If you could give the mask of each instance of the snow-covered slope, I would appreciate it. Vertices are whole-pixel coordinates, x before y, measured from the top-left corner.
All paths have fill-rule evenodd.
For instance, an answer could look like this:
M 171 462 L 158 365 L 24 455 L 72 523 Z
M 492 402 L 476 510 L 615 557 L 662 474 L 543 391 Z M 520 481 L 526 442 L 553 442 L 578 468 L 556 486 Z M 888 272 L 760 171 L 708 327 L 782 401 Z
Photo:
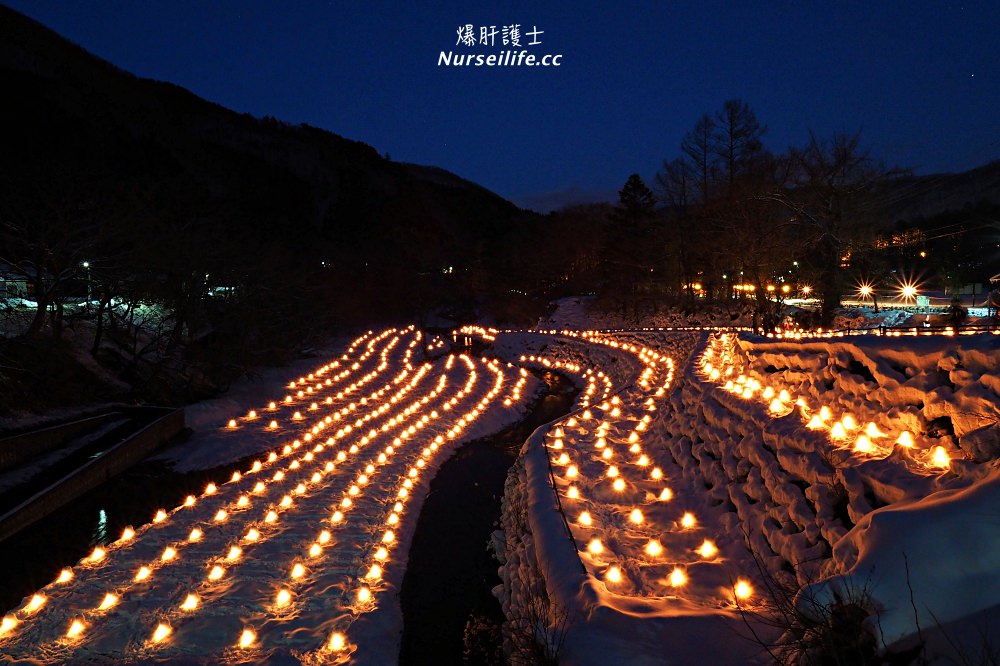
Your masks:
M 457 355 L 417 362 L 420 334 L 407 329 L 362 336 L 337 358 L 287 383 L 284 393 L 218 425 L 178 454 L 191 466 L 218 464 L 218 453 L 261 456 L 245 472 L 162 515 L 90 558 L 22 604 L 0 627 L 0 651 L 15 658 L 191 662 L 391 663 L 397 654 L 400 619 L 396 596 L 417 511 L 433 471 L 457 444 L 518 419 L 534 385 L 524 366 L 566 373 L 582 389 L 572 414 L 534 432 L 507 480 L 501 529 L 494 538 L 504 584 L 495 591 L 506 614 L 505 641 L 516 658 L 542 648 L 564 664 L 746 664 L 771 661 L 748 633 L 767 641 L 781 634 L 754 617 L 769 612 L 770 590 L 798 588 L 802 615 L 861 585 L 877 614 L 871 628 L 886 642 L 911 640 L 918 627 L 962 624 L 971 613 L 994 613 L 1000 594 L 1000 531 L 997 526 L 1000 372 L 1000 336 L 781 340 L 707 331 L 468 331 L 509 364 Z
M 464 441 L 489 434 L 520 418 L 538 382 L 524 370 L 462 355 L 419 361 L 422 335 L 412 328 L 363 335 L 338 356 L 307 372 L 292 375 L 270 390 L 279 393 L 211 426 L 188 448 L 178 452 L 190 467 L 257 454 L 245 470 L 209 486 L 174 509 L 159 511 L 148 524 L 127 530 L 118 541 L 81 560 L 3 619 L 0 629 L 0 661 L 24 659 L 32 663 L 351 663 L 387 664 L 397 659 L 402 620 L 397 597 L 417 516 L 435 469 Z
M 547 625 L 552 652 L 561 641 L 560 663 L 596 664 L 627 655 L 631 663 L 745 663 L 762 657 L 752 642 L 732 638 L 743 624 L 735 607 L 764 612 L 767 586 L 797 587 L 830 575 L 858 576 L 872 566 L 894 569 L 866 588 L 891 623 L 880 638 L 891 641 L 916 631 L 908 588 L 898 586 L 899 553 L 873 544 L 908 543 L 911 572 L 929 573 L 939 564 L 942 548 L 916 548 L 923 542 L 939 544 L 942 515 L 981 507 L 996 474 L 997 405 L 1000 400 L 1000 339 L 994 336 L 804 342 L 712 334 L 697 342 L 695 333 L 648 332 L 594 334 L 563 332 L 545 340 L 499 334 L 495 348 L 511 355 L 525 348 L 580 364 L 584 371 L 614 379 L 606 398 L 584 394 L 577 414 L 535 433 L 507 484 L 503 540 L 504 602 L 511 646 L 519 627 Z M 984 585 L 982 571 L 1000 573 L 1000 563 L 981 564 L 1000 548 L 994 522 L 964 521 L 960 536 L 952 529 L 948 557 L 958 562 L 954 575 L 940 576 L 941 586 L 912 586 L 925 591 L 923 626 L 933 625 L 932 611 L 942 623 L 979 610 L 1000 592 Z M 940 599 L 943 591 L 969 586 L 966 603 Z M 810 589 L 820 598 L 830 598 L 844 577 Z M 697 653 L 676 649 L 678 636 L 700 638 Z M 910 507 L 916 519 L 892 521 L 889 511 Z M 947 495 L 968 487 L 968 505 Z M 893 533 L 892 524 L 905 525 L 913 537 Z

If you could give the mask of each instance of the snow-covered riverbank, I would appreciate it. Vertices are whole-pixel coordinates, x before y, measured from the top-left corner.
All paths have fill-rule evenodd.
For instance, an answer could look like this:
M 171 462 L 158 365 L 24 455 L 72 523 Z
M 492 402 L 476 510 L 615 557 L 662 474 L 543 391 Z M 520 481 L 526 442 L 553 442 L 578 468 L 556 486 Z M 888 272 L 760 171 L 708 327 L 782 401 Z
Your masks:
M 737 608 L 764 613 L 768 585 L 781 584 L 790 589 L 834 575 L 803 593 L 829 601 L 849 583 L 869 591 L 868 602 L 883 622 L 878 639 L 893 643 L 922 629 L 990 609 L 1000 591 L 992 587 L 999 565 L 988 555 L 1000 549 L 994 521 L 977 509 L 990 501 L 997 478 L 996 451 L 1000 340 L 995 336 L 814 342 L 776 341 L 715 334 L 644 332 L 583 335 L 564 332 L 553 336 L 535 332 L 533 342 L 499 333 L 494 347 L 507 353 L 543 351 L 555 360 L 569 361 L 616 379 L 608 400 L 557 424 L 527 442 L 520 463 L 507 483 L 502 600 L 513 624 L 540 613 L 561 644 L 560 663 L 601 663 L 627 655 L 631 663 L 740 663 L 769 659 L 749 637 Z M 667 357 L 680 367 L 669 386 L 656 371 Z M 645 377 L 634 370 L 636 362 L 654 371 Z M 906 584 L 903 556 L 908 559 L 910 578 Z M 757 625 L 764 639 L 778 637 Z M 540 612 L 537 599 L 549 600 Z

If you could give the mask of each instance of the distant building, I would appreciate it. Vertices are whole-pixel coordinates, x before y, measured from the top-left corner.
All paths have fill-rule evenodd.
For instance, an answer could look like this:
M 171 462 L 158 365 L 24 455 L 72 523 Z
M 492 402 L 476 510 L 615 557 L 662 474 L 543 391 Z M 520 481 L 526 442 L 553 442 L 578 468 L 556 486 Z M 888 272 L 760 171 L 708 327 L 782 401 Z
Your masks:
M 987 312 L 988 316 L 992 316 L 995 314 L 1000 313 L 1000 272 L 988 279 L 993 288 L 987 301 Z
M 28 277 L 6 262 L 0 261 L 0 299 L 13 298 L 26 298 L 30 296 L 31 286 Z

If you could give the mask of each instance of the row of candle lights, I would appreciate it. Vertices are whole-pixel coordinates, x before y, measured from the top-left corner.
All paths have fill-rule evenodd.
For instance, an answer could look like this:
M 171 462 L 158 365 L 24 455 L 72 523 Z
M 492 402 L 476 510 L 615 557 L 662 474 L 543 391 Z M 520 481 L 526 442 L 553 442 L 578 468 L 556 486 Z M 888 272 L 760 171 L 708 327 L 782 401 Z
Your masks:
M 487 364 L 497 375 L 497 384 L 477 406 L 457 419 L 448 432 L 448 439 L 459 437 L 462 431 L 487 409 L 499 391 L 504 375 L 494 362 Z M 330 364 L 295 383 L 289 383 L 289 388 L 300 388 L 301 393 L 291 399 L 307 397 L 309 387 L 319 391 L 347 377 L 346 371 L 330 382 L 318 382 L 314 387 L 311 382 L 339 366 Z M 209 581 L 220 580 L 226 573 L 225 564 L 237 562 L 245 555 L 246 546 L 232 545 L 216 564 L 212 565 L 207 576 Z M 155 573 L 155 566 L 175 561 L 178 557 L 180 544 L 175 544 L 164 550 L 159 562 L 149 566 L 142 566 L 135 575 L 135 583 L 145 580 Z M 232 511 L 248 508 L 251 501 L 249 496 L 245 494 L 236 499 L 235 507 L 230 505 L 219 509 L 215 516 L 217 522 L 224 522 Z M 277 506 L 273 506 L 265 515 L 263 525 L 277 522 L 279 512 L 292 506 L 292 494 L 286 494 Z M 329 530 L 321 530 L 308 553 L 314 557 L 322 551 L 323 546 L 330 543 L 332 538 Z M 77 639 L 83 635 L 87 625 L 83 618 L 74 618 L 66 634 L 66 639 Z M 426 464 L 426 457 L 422 457 L 408 472 L 407 476 L 398 492 L 404 496 L 414 477 Z M 160 623 L 154 628 L 150 640 L 154 643 L 164 642 L 173 630 L 169 624 Z M 96 610 L 106 611 L 115 605 L 126 588 L 107 593 Z M 343 503 L 352 502 L 360 493 L 360 488 L 370 475 L 360 474 L 345 496 Z M 355 421 L 355 427 L 359 427 L 374 414 L 382 415 L 389 403 L 395 403 L 402 397 L 398 392 L 376 410 Z M 21 610 L 21 614 L 30 615 L 44 605 L 45 597 L 38 593 Z M 315 459 L 315 452 L 309 452 L 301 459 L 296 459 L 285 469 L 275 473 L 274 482 L 282 480 L 287 471 L 302 465 L 301 461 Z M 309 440 L 335 419 L 328 416 L 315 424 L 301 439 Z M 256 527 L 252 527 L 243 538 L 244 544 L 251 544 L 267 537 Z M 426 415 L 403 432 L 397 442 L 414 434 L 431 418 Z M 293 594 L 291 590 L 283 587 L 275 597 L 275 606 L 283 606 L 290 602 Z M 277 452 L 272 452 L 265 463 L 257 461 L 245 476 L 260 472 L 267 464 L 274 463 L 278 457 Z M 189 594 L 180 606 L 182 610 L 193 611 L 198 608 L 198 594 Z M 104 562 L 106 550 L 98 547 L 84 563 L 89 565 Z M 337 633 L 330 638 L 328 648 L 333 649 L 344 649 L 345 643 L 344 634 Z M 241 646 L 248 647 L 255 644 L 252 629 L 247 629 L 238 641 Z M 348 425 L 339 430 L 336 436 L 327 440 L 327 446 L 349 434 L 353 428 Z M 129 527 L 115 547 L 120 547 L 135 538 L 136 532 Z M 7 634 L 18 621 L 15 617 L 9 616 L 3 620 L 2 633 Z M 424 456 L 436 451 L 442 443 L 442 436 L 438 435 L 434 442 L 424 449 Z M 411 388 L 421 380 L 429 366 L 424 366 L 404 389 Z M 205 533 L 199 526 L 191 530 L 188 541 L 198 541 Z M 300 440 L 284 447 L 282 454 L 286 456 L 302 447 Z M 290 570 L 293 579 L 301 577 L 305 569 L 300 563 L 296 563 Z M 152 524 L 165 523 L 171 517 L 164 511 L 158 511 Z M 356 382 L 340 393 L 337 398 L 346 398 L 357 389 L 360 382 Z M 66 569 L 54 584 L 64 583 L 72 578 L 72 570 Z M 400 511 L 393 511 L 386 520 L 390 525 L 400 520 Z M 356 404 L 352 404 L 335 413 L 342 417 L 355 410 Z M 432 392 L 410 407 L 427 404 L 436 393 Z M 475 373 L 472 362 L 464 357 L 470 373 L 470 382 L 474 383 Z M 444 404 L 443 410 L 448 411 L 459 402 L 456 397 Z M 343 520 L 343 511 L 336 511 L 330 519 L 334 523 Z M 366 576 L 371 577 L 379 571 L 380 564 L 372 564 Z M 206 490 L 205 495 L 213 495 L 219 489 L 212 483 Z M 192 506 L 199 500 L 190 496 L 181 508 Z M 519 390 L 524 380 L 524 375 L 513 394 L 515 403 L 519 398 Z M 388 454 L 384 451 L 377 457 L 384 462 L 394 448 L 390 445 Z M 254 491 L 262 493 L 267 484 L 258 481 Z M 337 453 L 337 462 L 343 462 L 347 456 L 345 450 Z M 357 340 L 342 360 L 346 361 L 349 355 L 362 340 Z M 302 495 L 305 491 L 305 484 L 299 483 L 295 492 Z M 366 351 L 369 355 L 378 341 L 372 339 Z M 368 399 L 374 400 L 383 395 L 384 391 L 373 393 Z M 318 482 L 324 475 L 318 471 L 313 476 L 313 481 Z M 464 391 L 460 391 L 458 395 L 468 394 L 472 387 L 468 383 Z M 323 451 L 323 444 L 318 444 L 314 449 L 317 453 Z M 239 482 L 241 475 L 237 472 L 231 482 Z M 357 371 L 361 364 L 357 362 L 349 368 Z M 333 461 L 328 461 L 325 470 L 330 472 Z M 370 462 L 365 469 L 369 472 L 375 472 Z M 385 357 L 384 352 L 379 369 L 384 369 Z M 359 447 L 355 445 L 350 448 L 351 453 L 356 453 Z M 370 373 L 361 381 L 371 381 Z M 448 361 L 449 369 L 454 361 L 451 357 Z M 253 420 L 254 415 L 250 414 L 246 420 Z M 301 390 L 301 385 L 307 385 L 306 391 Z M 404 364 L 409 365 L 409 353 Z M 438 393 L 443 386 L 439 382 Z M 366 403 L 366 398 L 362 398 L 361 403 Z M 434 417 L 439 415 L 435 412 L 431 412 Z M 277 407 L 273 402 L 269 407 Z M 369 434 L 377 434 L 373 429 Z
M 810 404 L 805 398 L 793 395 L 788 389 L 762 385 L 758 379 L 750 377 L 740 361 L 741 355 L 737 353 L 735 337 L 722 333 L 712 339 L 698 362 L 703 376 L 725 390 L 745 400 L 761 402 L 773 417 L 783 417 L 797 410 L 805 426 L 811 430 L 826 431 L 832 446 L 846 448 L 862 456 L 884 456 L 892 450 L 881 445 L 881 441 L 891 441 L 898 446 L 911 451 L 916 448 L 914 434 L 907 430 L 901 430 L 895 435 L 884 432 L 872 420 L 863 427 L 850 412 L 845 412 L 837 419 L 831 406 Z M 951 456 L 943 446 L 937 445 L 915 457 L 926 469 L 947 470 L 951 464 Z
M 562 470 L 560 488 L 562 501 L 570 514 L 577 511 L 571 525 L 581 547 L 581 558 L 595 575 L 602 577 L 609 590 L 619 594 L 628 594 L 628 588 L 623 586 L 626 574 L 619 563 L 635 554 L 624 552 L 615 553 L 598 537 L 586 536 L 600 530 L 592 508 L 602 500 L 584 496 L 580 489 L 584 480 L 583 463 L 590 460 L 603 463 L 603 474 L 592 475 L 592 485 L 608 482 L 616 494 L 623 496 L 626 489 L 663 481 L 665 471 L 652 460 L 655 456 L 643 449 L 641 442 L 652 421 L 651 413 L 657 411 L 657 401 L 664 398 L 673 381 L 674 363 L 672 359 L 644 346 L 637 346 L 594 331 L 560 331 L 559 335 L 577 338 L 634 355 L 643 366 L 634 384 L 608 399 L 613 387 L 605 373 L 588 369 L 588 385 L 581 398 L 579 407 L 584 411 L 556 425 L 546 446 L 551 462 Z M 650 561 L 660 561 L 668 550 L 664 545 L 664 534 L 656 534 L 656 528 L 647 528 L 642 506 L 613 504 L 611 514 L 624 513 L 631 528 L 647 535 L 642 551 Z M 730 594 L 734 601 L 746 602 L 754 595 L 753 587 L 746 578 L 735 579 Z M 676 591 L 688 584 L 688 573 L 683 565 L 674 566 L 664 582 Z M 714 541 L 706 537 L 694 551 L 704 561 L 718 561 L 719 551 Z M 610 441 L 611 423 L 608 418 L 620 423 L 635 423 L 626 430 L 621 449 Z M 692 512 L 685 512 L 678 521 L 679 530 L 688 531 L 697 528 L 700 524 Z M 608 382 L 604 394 L 595 400 L 594 409 L 586 408 L 592 398 L 597 398 L 594 377 L 598 375 Z M 662 485 L 653 495 L 656 501 L 667 502 L 675 499 L 674 491 Z M 592 454 L 586 451 L 586 427 L 595 425 Z
M 296 440 L 283 448 L 281 456 L 274 450 L 270 453 L 265 464 L 258 459 L 246 474 L 250 475 L 260 472 L 264 466 L 291 454 L 302 445 Z M 81 561 L 83 565 L 106 564 L 107 549 L 97 546 L 90 556 Z M 46 601 L 45 595 L 37 592 L 22 609 L 22 613 L 31 614 L 38 610 Z M 136 536 L 136 531 L 130 527 L 125 529 L 121 538 L 111 547 L 115 550 L 119 550 L 131 544 Z M 120 598 L 121 590 L 105 594 L 97 610 L 106 611 L 116 604 Z M 67 631 L 66 637 L 72 639 L 80 637 L 86 625 L 82 619 L 74 618 Z M 369 341 L 367 345 L 367 350 L 358 360 L 363 361 L 370 357 L 376 344 L 392 334 L 395 330 L 389 330 Z M 141 582 L 149 578 L 153 571 L 152 566 L 141 566 L 134 576 L 134 582 Z M 53 585 L 64 584 L 75 578 L 73 569 L 65 568 L 60 573 Z M 174 561 L 177 556 L 177 548 L 170 546 L 163 553 L 160 559 L 161 563 Z M 168 517 L 167 512 L 161 509 L 157 511 L 151 522 L 152 525 L 166 524 Z M 220 523 L 225 521 L 233 507 L 219 508 L 215 516 L 215 522 Z M 204 533 L 201 528 L 192 528 L 188 542 L 198 541 Z M 320 377 L 336 364 L 328 364 L 310 374 L 309 378 Z M 370 332 L 354 342 L 342 359 L 349 359 L 348 355 L 366 338 L 370 336 Z M 176 511 L 193 506 L 199 501 L 193 496 L 188 496 L 184 503 Z M 206 487 L 203 497 L 214 495 L 219 491 L 215 483 L 211 483 Z M 18 620 L 16 616 L 8 616 L 4 624 L 8 631 L 16 625 Z M 248 495 L 241 495 L 235 506 L 242 508 L 249 505 Z M 185 610 L 191 610 L 196 606 L 190 594 L 182 606 Z M 217 580 L 220 576 L 221 567 L 215 566 L 209 573 L 209 578 Z M 255 493 L 260 494 L 264 492 L 265 484 L 259 481 L 254 488 Z M 287 470 L 279 470 L 274 477 L 275 482 L 283 480 Z M 399 341 L 394 337 L 383 352 L 383 357 Z M 354 403 L 334 414 L 338 416 L 354 410 Z M 276 515 L 274 511 L 269 511 L 264 522 L 274 522 Z M 356 382 L 348 387 L 348 394 L 358 388 L 363 382 Z M 235 471 L 230 482 L 237 483 L 243 475 Z M 238 558 L 238 551 L 231 549 L 227 557 L 231 560 Z M 290 506 L 290 498 L 287 494 L 280 503 L 285 507 Z M 317 423 L 324 426 L 332 422 L 332 418 L 328 417 Z M 297 469 L 299 465 L 297 460 L 292 462 L 288 469 Z M 344 373 L 339 378 L 343 379 L 348 373 Z M 312 452 L 305 455 L 312 459 Z M 338 436 L 345 434 L 343 428 Z M 375 391 L 372 397 L 381 394 Z M 356 362 L 354 369 L 360 367 Z M 387 387 L 382 387 L 383 394 Z M 371 380 L 370 375 L 364 379 Z M 299 382 L 306 381 L 301 377 Z
M 673 360 L 649 348 L 618 340 L 599 331 L 545 330 L 532 332 L 544 336 L 561 336 L 601 345 L 633 355 L 644 365 L 625 401 L 616 396 L 607 398 L 615 390 L 611 379 L 602 371 L 591 368 L 584 370 L 577 364 L 535 355 L 521 355 L 521 363 L 583 374 L 588 383 L 578 399 L 579 418 L 574 416 L 558 424 L 553 431 L 553 439 L 547 446 L 550 462 L 563 469 L 560 497 L 569 504 L 594 504 L 599 500 L 583 497 L 579 487 L 584 477 L 579 465 L 586 456 L 581 454 L 576 462 L 570 454 L 571 447 L 575 456 L 583 453 L 583 439 L 566 437 L 567 430 L 598 420 L 593 447 L 598 451 L 596 459 L 605 464 L 603 477 L 619 495 L 631 484 L 663 480 L 664 473 L 641 448 L 640 438 L 651 422 L 650 412 L 656 412 L 656 399 L 662 399 L 672 384 L 674 368 Z M 615 554 L 598 538 L 590 538 L 581 550 L 581 558 L 587 560 L 592 571 L 603 570 L 603 580 L 615 590 L 624 593 L 620 585 L 625 576 L 619 563 L 626 554 Z M 609 422 L 598 418 L 588 407 L 593 400 L 599 404 L 598 410 L 616 420 L 627 420 L 622 408 L 632 413 L 638 421 L 625 438 L 631 459 L 617 460 L 613 445 L 608 443 Z M 755 593 L 748 579 L 739 576 L 733 583 L 730 595 L 735 602 L 748 602 Z M 719 551 L 714 541 L 705 538 L 695 551 L 703 560 L 717 561 Z M 681 588 L 689 582 L 684 567 L 675 566 L 666 580 L 672 588 Z M 656 559 L 666 551 L 659 538 L 653 537 L 648 540 L 643 550 L 650 559 Z M 590 511 L 582 510 L 572 526 L 593 531 L 597 526 Z M 640 507 L 625 507 L 629 524 L 643 526 L 644 517 Z M 698 525 L 694 515 L 687 511 L 679 521 L 681 529 L 689 530 Z M 674 492 L 664 485 L 655 496 L 660 502 L 674 499 Z M 655 379 L 660 362 L 667 368 L 665 380 L 657 386 Z M 596 381 L 599 377 L 604 383 L 604 393 L 598 399 Z M 462 331 L 467 334 L 483 336 L 481 332 L 470 326 Z M 585 359 L 594 356 L 584 351 L 575 355 Z M 492 331 L 490 341 L 500 331 Z M 582 437 L 585 430 L 581 427 L 578 431 Z M 691 330 L 697 326 L 678 330 Z

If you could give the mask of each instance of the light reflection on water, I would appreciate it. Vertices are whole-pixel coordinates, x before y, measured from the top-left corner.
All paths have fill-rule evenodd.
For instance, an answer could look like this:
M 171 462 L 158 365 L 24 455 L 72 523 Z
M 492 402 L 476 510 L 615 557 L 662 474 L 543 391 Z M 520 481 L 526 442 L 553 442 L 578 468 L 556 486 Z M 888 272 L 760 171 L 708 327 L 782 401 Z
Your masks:
M 107 545 L 108 541 L 108 519 L 106 511 L 102 507 L 99 511 L 98 520 L 91 539 L 92 545 Z

